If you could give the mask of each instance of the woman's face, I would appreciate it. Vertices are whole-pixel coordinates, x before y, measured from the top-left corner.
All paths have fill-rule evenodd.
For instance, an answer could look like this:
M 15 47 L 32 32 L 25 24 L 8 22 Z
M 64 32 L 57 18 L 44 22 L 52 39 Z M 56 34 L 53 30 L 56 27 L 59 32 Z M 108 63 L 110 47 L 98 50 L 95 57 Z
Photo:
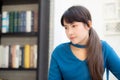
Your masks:
M 78 22 L 68 23 L 67 24 L 64 20 L 64 24 L 65 32 L 69 40 L 74 44 L 80 44 L 85 45 L 87 43 L 89 36 L 89 29 L 90 29 L 87 25 L 82 22 Z

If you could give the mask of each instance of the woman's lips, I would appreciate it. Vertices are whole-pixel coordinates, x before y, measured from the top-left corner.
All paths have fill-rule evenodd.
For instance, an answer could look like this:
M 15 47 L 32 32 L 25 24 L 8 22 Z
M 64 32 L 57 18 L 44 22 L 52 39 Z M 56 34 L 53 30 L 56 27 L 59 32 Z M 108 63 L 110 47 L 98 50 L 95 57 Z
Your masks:
M 70 40 L 72 40 L 76 37 L 70 37 Z

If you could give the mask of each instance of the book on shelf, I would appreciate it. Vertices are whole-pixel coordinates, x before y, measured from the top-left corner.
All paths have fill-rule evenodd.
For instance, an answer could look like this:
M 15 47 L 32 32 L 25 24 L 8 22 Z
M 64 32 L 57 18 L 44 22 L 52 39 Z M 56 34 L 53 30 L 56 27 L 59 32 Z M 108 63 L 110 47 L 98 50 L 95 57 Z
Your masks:
M 24 67 L 26 68 L 30 68 L 30 45 L 28 44 L 25 45 L 24 56 Z
M 3 11 L 5 12 L 2 12 L 2 28 L 1 26 L 2 33 L 4 33 L 8 32 L 9 24 L 9 15 L 7 11 Z
M 33 32 L 31 31 L 35 29 L 33 27 L 34 23 L 34 12 L 30 10 L 28 11 L 26 11 L 26 32 Z
M 8 46 L 4 46 L 0 45 L 0 67 L 3 68 L 8 68 L 8 63 L 9 51 L 9 47 Z
M 20 57 L 19 59 L 20 53 L 20 48 L 19 50 L 20 46 L 21 45 L 12 45 L 11 49 L 12 61 L 12 68 L 19 68 L 20 64 L 19 66 L 19 61 Z
M 0 33 L 1 33 L 2 21 L 2 14 L 0 12 Z
M 25 46 L 15 45 L 0 45 L 0 68 L 19 68 L 17 69 L 22 68 L 28 68 L 26 69 L 33 68 L 37 68 L 36 64 L 37 66 L 37 45 L 35 44 L 32 45 L 28 44 L 23 45 Z
M 32 23 L 34 23 L 33 27 L 32 31 L 33 29 L 33 32 L 38 32 L 38 12 L 36 11 L 33 12 L 34 16 L 33 14 L 34 18 L 34 22 Z
M 2 14 L 2 33 L 12 32 L 10 33 L 17 32 L 37 32 L 37 23 L 36 19 L 35 20 L 34 17 L 35 16 L 35 18 L 38 18 L 37 17 L 36 13 L 37 14 L 36 12 L 35 15 L 34 14 L 34 11 L 30 10 L 29 10 L 25 11 L 8 11 L 10 12 L 6 11 L 3 11 Z

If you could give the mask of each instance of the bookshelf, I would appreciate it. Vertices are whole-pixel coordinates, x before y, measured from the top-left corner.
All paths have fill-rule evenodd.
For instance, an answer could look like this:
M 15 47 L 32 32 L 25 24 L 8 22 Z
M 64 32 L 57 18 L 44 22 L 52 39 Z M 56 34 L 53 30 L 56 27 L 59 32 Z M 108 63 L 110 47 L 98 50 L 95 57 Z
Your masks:
M 50 4 L 49 0 L 4 0 L 0 2 L 1 6 L 0 7 L 0 14 L 2 15 L 4 11 L 7 11 L 9 13 L 12 11 L 25 11 L 30 10 L 36 13 L 37 13 L 37 17 L 35 19 L 35 15 L 33 13 L 34 17 L 33 19 L 34 25 L 32 26 L 37 26 L 37 29 L 34 31 L 32 31 L 33 27 L 30 32 L 24 31 L 17 31 L 10 32 L 9 29 L 4 32 L 1 32 L 4 30 L 2 26 L 3 26 L 2 20 L 0 21 L 1 25 L 0 30 L 0 45 L 5 45 L 3 46 L 12 45 L 16 45 L 16 44 L 21 46 L 25 46 L 27 44 L 32 45 L 36 44 L 37 45 L 37 49 L 36 53 L 37 57 L 36 62 L 36 67 L 30 67 L 28 68 L 24 67 L 24 63 L 22 67 L 21 66 L 17 67 L 10 67 L 8 63 L 8 67 L 1 67 L 0 65 L 0 79 L 13 80 L 47 80 L 48 67 L 48 63 L 49 41 L 49 8 Z M 11 53 L 13 52 L 9 52 L 7 53 Z M 1 50 L 0 55 L 2 52 Z M 9 60 L 8 61 L 9 63 Z M 27 62 L 28 64 L 28 61 Z

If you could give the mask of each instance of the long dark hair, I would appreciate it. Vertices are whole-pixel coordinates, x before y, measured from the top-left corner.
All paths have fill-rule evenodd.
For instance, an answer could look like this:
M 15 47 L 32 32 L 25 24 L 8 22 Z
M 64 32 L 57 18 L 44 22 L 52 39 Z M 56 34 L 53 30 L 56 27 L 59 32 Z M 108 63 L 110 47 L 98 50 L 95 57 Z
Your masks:
M 91 27 L 89 31 L 89 39 L 87 45 L 87 51 L 88 55 L 86 61 L 87 59 L 87 62 L 89 69 L 91 77 L 92 80 L 103 80 L 103 72 L 104 74 L 103 62 L 102 49 L 100 40 L 95 30 Z M 90 27 L 89 23 L 87 22 L 92 21 L 90 12 L 85 7 L 81 6 L 73 6 L 71 7 L 66 11 L 65 12 L 61 18 L 61 23 L 64 27 L 64 19 L 65 21 L 65 22 L 70 23 L 72 23 L 76 21 L 79 22 L 83 22 L 83 23 L 88 25 L 88 27 Z

